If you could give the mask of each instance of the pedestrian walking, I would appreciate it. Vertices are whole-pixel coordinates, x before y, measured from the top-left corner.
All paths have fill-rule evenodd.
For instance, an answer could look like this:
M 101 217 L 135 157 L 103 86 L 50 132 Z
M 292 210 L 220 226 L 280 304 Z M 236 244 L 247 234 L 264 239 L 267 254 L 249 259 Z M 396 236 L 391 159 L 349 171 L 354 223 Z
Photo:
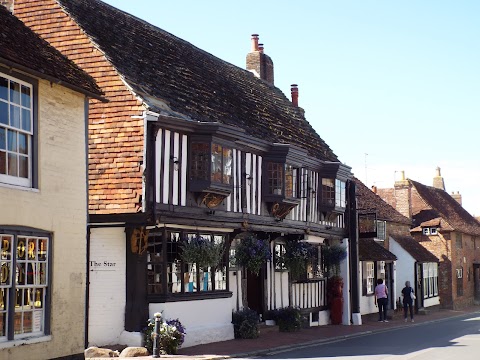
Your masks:
M 375 288 L 375 296 L 374 298 L 376 306 L 378 302 L 379 314 L 379 322 L 388 322 L 387 317 L 388 292 L 388 290 L 387 286 L 383 283 L 383 279 L 378 279 L 377 281 L 377 285 Z
M 413 300 L 416 299 L 413 289 L 410 285 L 410 281 L 406 281 L 405 286 L 402 290 L 403 301 L 404 315 L 404 321 L 407 322 L 407 308 L 409 308 L 409 310 L 411 322 L 414 322 L 413 311 Z

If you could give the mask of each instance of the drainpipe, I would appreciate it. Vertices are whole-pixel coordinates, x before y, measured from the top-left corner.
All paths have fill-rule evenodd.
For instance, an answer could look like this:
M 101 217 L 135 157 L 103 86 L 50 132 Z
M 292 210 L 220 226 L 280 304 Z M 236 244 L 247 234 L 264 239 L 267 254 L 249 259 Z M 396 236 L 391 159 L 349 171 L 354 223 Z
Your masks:
M 355 317 L 360 317 L 359 279 L 358 275 L 359 271 L 358 264 L 359 266 L 358 235 L 357 208 L 356 197 L 356 186 L 353 180 L 347 181 L 348 187 L 348 202 L 347 207 L 348 231 L 350 250 L 349 252 L 350 256 L 351 302 L 352 315 L 355 324 Z M 359 314 L 354 316 L 354 314 Z

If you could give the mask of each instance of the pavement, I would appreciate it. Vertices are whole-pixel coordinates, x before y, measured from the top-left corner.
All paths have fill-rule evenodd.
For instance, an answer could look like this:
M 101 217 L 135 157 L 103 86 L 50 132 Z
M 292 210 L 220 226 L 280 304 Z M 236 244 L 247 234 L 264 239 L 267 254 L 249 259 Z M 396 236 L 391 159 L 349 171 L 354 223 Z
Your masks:
M 425 323 L 441 321 L 447 319 L 474 313 L 480 314 L 480 306 L 471 306 L 461 310 L 438 309 L 429 310 L 424 314 L 416 314 L 413 322 L 404 322 L 403 312 L 392 312 L 388 322 L 378 322 L 378 314 L 370 314 L 362 317 L 362 325 L 326 325 L 302 329 L 294 333 L 279 332 L 278 326 L 270 326 L 260 325 L 260 336 L 256 339 L 237 339 L 194 346 L 179 350 L 179 355 L 162 355 L 161 358 L 172 358 L 172 360 L 193 359 L 213 360 L 242 357 L 252 357 L 299 347 L 331 342 L 378 332 L 382 332 L 404 327 L 418 326 Z M 136 360 L 145 359 L 153 359 L 150 357 L 131 358 Z

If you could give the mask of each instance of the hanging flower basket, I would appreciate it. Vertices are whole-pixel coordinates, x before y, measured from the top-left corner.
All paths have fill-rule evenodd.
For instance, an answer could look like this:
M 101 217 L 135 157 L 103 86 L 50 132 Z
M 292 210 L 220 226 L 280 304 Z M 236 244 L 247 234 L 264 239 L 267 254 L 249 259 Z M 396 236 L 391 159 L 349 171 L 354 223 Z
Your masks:
M 325 266 L 328 270 L 329 276 L 339 276 L 340 272 L 340 265 L 341 261 L 345 259 L 347 255 L 347 252 L 345 248 L 338 244 L 333 245 L 325 247 L 322 252 Z
M 253 235 L 248 235 L 240 240 L 235 249 L 235 258 L 234 260 L 236 265 L 245 267 L 250 271 L 258 275 L 261 269 L 265 262 L 271 260 L 271 253 L 268 240 L 262 240 Z
M 293 278 L 297 278 L 306 273 L 308 263 L 314 255 L 316 250 L 314 246 L 308 242 L 294 241 L 288 241 L 285 245 L 285 253 L 281 254 L 276 254 L 276 263 L 277 267 L 281 268 L 285 268 L 289 271 Z
M 200 236 L 195 237 L 183 240 L 180 245 L 181 250 L 180 255 L 182 262 L 198 264 L 199 268 L 217 267 L 222 258 L 224 250 L 224 243 L 215 243 L 215 242 Z

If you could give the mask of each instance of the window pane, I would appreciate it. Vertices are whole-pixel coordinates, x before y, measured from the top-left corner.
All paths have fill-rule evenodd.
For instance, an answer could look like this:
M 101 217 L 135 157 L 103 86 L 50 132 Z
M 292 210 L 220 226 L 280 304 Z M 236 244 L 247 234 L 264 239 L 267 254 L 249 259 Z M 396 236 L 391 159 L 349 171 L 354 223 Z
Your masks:
M 17 128 L 20 128 L 20 116 L 21 110 L 19 106 L 11 105 L 10 106 L 10 126 Z
M 10 285 L 10 275 L 11 263 L 9 262 L 1 262 L 0 265 L 0 285 L 6 286 Z
M 0 150 L 6 150 L 6 129 L 0 127 Z
M 6 152 L 2 151 L 0 151 L 0 174 L 6 174 L 6 168 L 7 168 L 6 164 L 6 160 L 7 156 L 6 157 Z
M 23 333 L 31 333 L 32 331 L 32 312 L 30 311 L 28 311 L 23 313 Z
M 0 100 L 0 124 L 4 124 L 7 125 L 8 123 L 9 116 L 8 113 L 8 107 L 9 107 L 7 103 Z
M 17 131 L 7 130 L 7 149 L 12 152 L 17 152 L 18 150 L 17 145 L 18 147 L 17 140 Z
M 283 169 L 284 165 L 279 163 L 273 163 L 269 162 L 267 166 L 268 180 L 268 189 L 270 194 L 279 195 L 283 195 Z
M 288 197 L 295 197 L 294 180 L 294 174 L 296 170 L 290 165 L 286 165 L 285 176 L 285 196 Z
M 334 205 L 335 197 L 335 192 L 334 179 L 322 178 L 322 201 L 324 204 L 333 206 Z
M 21 102 L 22 106 L 30 108 L 31 104 L 30 88 L 22 85 L 21 90 L 22 94 L 21 95 Z
M 8 154 L 8 175 L 14 176 L 18 176 L 18 158 L 16 154 Z
M 11 258 L 11 250 L 13 238 L 10 236 L 2 236 L 1 239 L 1 259 L 4 260 L 10 260 Z
M 21 237 L 18 238 L 17 251 L 17 259 L 20 260 L 25 260 L 26 248 L 26 238 Z
M 212 144 L 211 165 L 211 179 L 213 182 L 217 182 L 221 183 L 222 181 L 222 146 L 217 144 Z
M 20 84 L 13 81 L 11 81 L 10 84 L 10 102 L 17 103 L 15 104 L 20 104 Z
M 28 178 L 29 176 L 29 170 L 28 161 L 28 157 L 23 156 L 19 156 L 18 158 L 19 164 L 19 177 L 24 178 Z
M 223 183 L 225 184 L 229 184 L 231 183 L 232 165 L 232 150 L 224 147 L 223 152 L 223 167 L 224 165 L 223 172 Z
M 192 179 L 204 180 L 208 180 L 208 171 L 207 171 L 210 159 L 209 158 L 209 144 L 205 143 L 191 143 L 191 158 L 190 171 Z
M 44 294 L 43 289 L 40 288 L 35 290 L 35 298 L 34 307 L 37 308 L 43 308 L 44 300 L 43 298 Z
M 28 139 L 26 134 L 20 133 L 18 135 L 18 151 L 20 154 L 24 154 L 27 155 L 28 153 Z
M 31 130 L 31 114 L 30 110 L 24 109 L 22 109 L 21 116 L 21 129 L 30 132 Z
M 48 244 L 47 239 L 39 239 L 39 245 L 38 260 L 44 261 L 46 260 L 47 246 Z
M 0 99 L 8 100 L 8 81 L 7 79 L 0 76 Z

